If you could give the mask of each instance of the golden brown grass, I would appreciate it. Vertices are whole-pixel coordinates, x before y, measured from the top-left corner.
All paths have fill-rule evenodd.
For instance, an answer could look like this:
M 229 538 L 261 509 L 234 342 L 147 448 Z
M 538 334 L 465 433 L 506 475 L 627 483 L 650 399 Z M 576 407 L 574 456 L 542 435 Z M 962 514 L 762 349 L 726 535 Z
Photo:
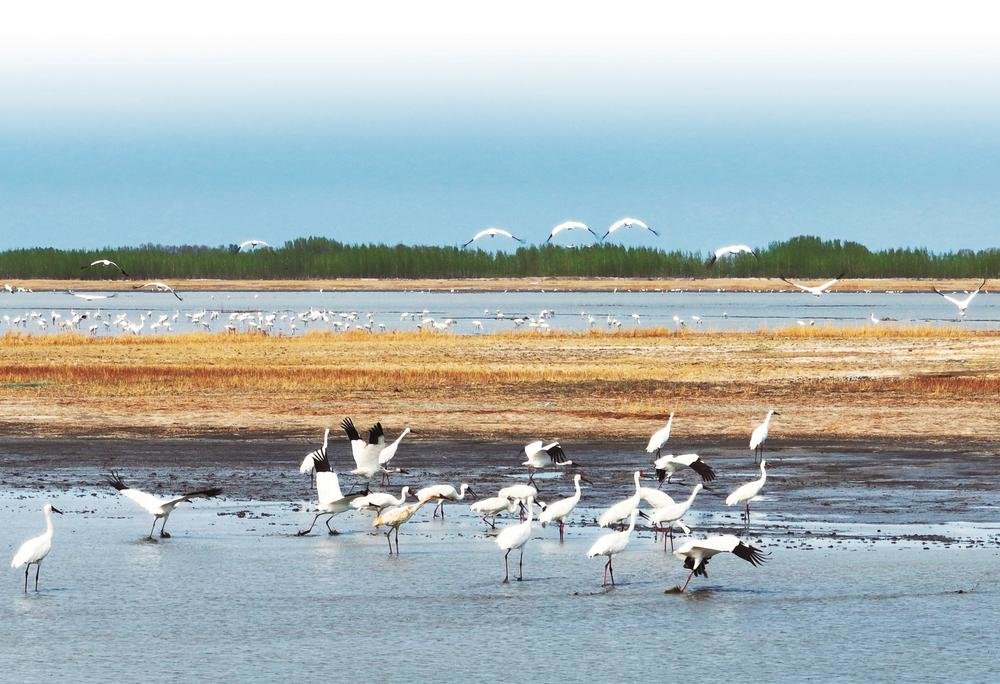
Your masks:
M 753 334 L 659 330 L 536 334 L 519 333 L 473 336 L 412 332 L 375 335 L 312 333 L 295 338 L 216 334 L 99 338 L 76 335 L 32 336 L 11 334 L 0 339 L 0 422 L 13 434 L 183 435 L 218 432 L 311 434 L 349 414 L 362 423 L 381 418 L 393 432 L 406 424 L 435 435 L 628 437 L 639 441 L 672 411 L 677 411 L 676 439 L 744 438 L 769 407 L 783 411 L 773 430 L 775 438 L 993 439 L 1000 395 L 1000 333 L 931 327 L 864 326 L 855 328 L 797 327 Z

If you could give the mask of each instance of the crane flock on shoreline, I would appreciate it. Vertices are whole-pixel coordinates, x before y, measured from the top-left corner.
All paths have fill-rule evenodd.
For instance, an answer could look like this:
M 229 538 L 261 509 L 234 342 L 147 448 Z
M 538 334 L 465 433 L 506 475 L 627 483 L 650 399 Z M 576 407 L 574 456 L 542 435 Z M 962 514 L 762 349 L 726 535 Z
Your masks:
M 756 566 L 765 562 L 767 554 L 742 539 L 750 530 L 750 502 L 759 497 L 766 481 L 767 460 L 760 458 L 760 478 L 736 488 L 725 500 L 726 505 L 741 505 L 743 526 L 737 533 L 691 539 L 674 549 L 674 527 L 690 536 L 692 530 L 683 520 L 702 489 L 722 497 L 708 486 L 716 479 L 716 472 L 695 454 L 656 457 L 666 446 L 673 421 L 671 414 L 665 435 L 663 427 L 654 434 L 647 452 L 655 458 L 656 476 L 648 476 L 641 470 L 633 471 L 634 494 L 608 507 L 598 518 L 599 527 L 620 527 L 598 538 L 587 551 L 587 557 L 606 557 L 602 586 L 615 585 L 613 559 L 628 548 L 639 516 L 648 521 L 655 537 L 663 533 L 665 552 L 668 538 L 673 554 L 689 572 L 681 592 L 693 577 L 706 576 L 707 561 L 717 553 L 730 552 Z M 323 517 L 330 536 L 340 534 L 330 523 L 335 516 L 352 511 L 373 513 L 372 526 L 385 534 L 391 555 L 400 555 L 399 536 L 401 528 L 427 504 L 434 504 L 433 517 L 444 519 L 444 505 L 477 496 L 469 483 L 429 485 L 412 492 L 410 484 L 402 487 L 398 497 L 389 492 L 371 490 L 374 480 L 407 471 L 386 466 L 409 427 L 393 442 L 387 444 L 383 425 L 377 421 L 363 437 L 349 417 L 341 422 L 356 467 L 349 471 L 358 479 L 346 494 L 330 461 L 330 429 L 325 430 L 322 445 L 306 455 L 298 471 L 311 475 L 317 495 L 311 524 L 296 535 L 307 536 Z M 573 470 L 574 494 L 557 500 L 541 501 L 535 484 L 515 484 L 500 489 L 496 495 L 474 501 L 468 508 L 494 531 L 498 514 L 519 514 L 520 521 L 501 528 L 493 540 L 504 553 L 504 583 L 510 581 L 509 554 L 518 550 L 517 580 L 523 579 L 524 551 L 531 539 L 550 523 L 558 526 L 560 543 L 564 542 L 564 527 L 583 496 L 581 482 L 592 484 L 577 464 L 568 459 L 560 443 L 537 440 L 524 447 L 529 477 L 540 469 Z M 109 472 L 107 484 L 154 518 L 147 540 L 152 541 L 157 522 L 161 522 L 160 539 L 171 538 L 163 528 L 176 507 L 197 498 L 210 498 L 223 494 L 220 488 L 203 488 L 164 498 L 127 485 L 116 471 Z M 43 509 L 47 530 L 23 543 L 12 560 L 11 568 L 25 567 L 24 592 L 28 591 L 29 566 L 35 565 L 35 588 L 37 592 L 41 563 L 51 551 L 54 531 L 51 513 L 63 512 L 46 503 Z M 671 457 L 670 474 L 687 467 L 700 479 L 685 500 L 676 501 L 662 489 L 667 471 L 658 467 Z M 642 486 L 643 479 L 659 479 L 660 488 Z M 763 445 L 750 443 L 750 450 L 760 455 Z M 390 458 L 381 458 L 382 452 L 392 447 Z M 769 411 L 763 426 L 778 412 Z

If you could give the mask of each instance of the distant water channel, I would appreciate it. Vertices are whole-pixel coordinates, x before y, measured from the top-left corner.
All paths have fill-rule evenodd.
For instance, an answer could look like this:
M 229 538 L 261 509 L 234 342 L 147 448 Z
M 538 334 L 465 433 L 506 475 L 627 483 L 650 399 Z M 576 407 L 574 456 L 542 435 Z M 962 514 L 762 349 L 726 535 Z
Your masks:
M 294 335 L 313 330 L 340 330 L 367 327 L 373 331 L 412 330 L 427 318 L 457 334 L 513 330 L 571 330 L 654 327 L 726 331 L 752 331 L 797 326 L 913 325 L 960 326 L 969 329 L 1000 329 L 1000 296 L 983 291 L 973 302 L 964 321 L 958 322 L 956 307 L 935 293 L 831 293 L 818 298 L 802 293 L 765 293 L 620 291 L 616 292 L 522 291 L 512 292 L 363 291 L 345 292 L 182 292 L 183 302 L 168 293 L 124 292 L 107 299 L 85 301 L 65 292 L 0 293 L 0 333 L 7 330 L 45 334 L 72 328 L 87 334 L 106 335 L 182 332 L 267 329 L 272 334 Z

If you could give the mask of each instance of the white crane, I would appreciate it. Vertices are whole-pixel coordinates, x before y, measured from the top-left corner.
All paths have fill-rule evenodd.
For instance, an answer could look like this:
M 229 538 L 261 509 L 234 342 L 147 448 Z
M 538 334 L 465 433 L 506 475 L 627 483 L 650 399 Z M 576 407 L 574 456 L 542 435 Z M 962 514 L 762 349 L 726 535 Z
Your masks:
M 527 460 L 521 463 L 529 469 L 529 483 L 534 484 L 533 476 L 535 470 L 551 465 L 564 467 L 573 465 L 573 461 L 568 460 L 559 442 L 545 444 L 540 439 L 527 444 L 524 449 Z
M 527 519 L 523 522 L 507 526 L 501 530 L 496 539 L 497 545 L 506 552 L 504 556 L 505 570 L 504 584 L 509 581 L 509 574 L 508 557 L 511 550 L 520 549 L 518 582 L 523 579 L 523 560 L 524 546 L 530 538 L 533 512 L 533 498 L 529 497 L 527 501 Z
M 729 506 L 744 504 L 745 508 L 746 528 L 749 528 L 750 516 L 750 501 L 757 497 L 762 489 L 766 482 L 766 461 L 762 459 L 759 466 L 761 474 L 760 478 L 740 486 L 727 497 L 725 501 L 726 505 Z
M 577 505 L 581 497 L 581 489 L 580 484 L 582 477 L 581 473 L 574 474 L 574 481 L 575 493 L 569 497 L 563 498 L 545 506 L 540 514 L 538 519 L 543 528 L 549 522 L 558 523 L 559 529 L 560 541 L 564 540 L 564 525 L 567 518 Z
M 384 432 L 380 422 L 376 422 L 369 430 L 367 440 L 362 439 L 351 418 L 347 417 L 340 424 L 349 439 L 356 468 L 350 472 L 355 475 L 370 479 L 383 470 L 379 462 L 379 457 L 385 445 Z
M 673 529 L 674 525 L 680 526 L 686 535 L 691 532 L 681 520 L 691 507 L 696 496 L 704 486 L 699 483 L 693 488 L 689 497 L 684 501 L 661 507 L 655 508 L 649 516 L 650 523 L 655 528 L 662 527 L 665 522 L 673 551 Z M 666 550 L 666 535 L 664 535 L 664 550 Z
M 410 428 L 406 427 L 400 435 L 391 443 L 385 446 L 380 452 L 378 458 L 378 463 L 382 468 L 383 484 L 388 484 L 388 479 L 389 471 L 386 467 L 395 455 L 399 445 L 405 436 L 411 432 Z M 397 472 L 406 472 L 400 470 Z
M 260 247 L 265 247 L 270 248 L 271 246 L 266 242 L 262 240 L 256 239 L 251 239 L 244 241 L 239 244 L 239 251 L 245 251 L 249 249 L 254 250 Z
M 11 568 L 15 569 L 25 565 L 25 575 L 24 592 L 27 593 L 28 579 L 28 573 L 31 565 L 34 564 L 36 568 L 35 585 L 35 591 L 38 591 L 40 565 L 51 550 L 54 529 L 52 519 L 52 512 L 62 514 L 64 513 L 47 502 L 43 507 L 43 512 L 46 524 L 46 530 L 41 534 L 25 541 L 18 549 L 11 562 Z
M 758 254 L 750 247 L 744 244 L 735 244 L 721 247 L 715 250 L 713 254 L 706 263 L 707 268 L 712 268 L 718 259 L 730 256 L 735 256 L 744 253 L 750 254 L 759 260 Z
M 130 274 L 125 271 L 120 265 L 113 261 L 108 259 L 102 258 L 80 267 L 82 271 L 97 266 L 110 267 L 115 269 L 121 273 L 124 277 L 130 277 Z
M 175 296 L 178 300 L 183 301 L 173 288 L 167 284 L 159 281 L 152 281 L 154 282 L 149 282 L 142 285 L 137 285 L 132 288 L 135 289 L 143 289 L 148 287 L 160 292 L 169 292 Z
M 987 281 L 985 278 L 978 288 L 970 293 L 963 299 L 958 299 L 942 292 L 934 285 L 933 291 L 940 295 L 958 308 L 958 314 L 960 319 L 966 315 L 966 310 L 976 296 L 984 287 Z
M 157 521 L 162 519 L 160 534 L 160 538 L 171 538 L 170 534 L 165 532 L 164 527 L 170 515 L 178 504 L 200 497 L 208 498 L 218 496 L 223 492 L 220 488 L 212 488 L 190 492 L 167 499 L 160 498 L 149 493 L 127 486 L 116 472 L 112 471 L 108 477 L 108 483 L 121 494 L 135 503 L 148 513 L 154 516 L 153 524 L 148 537 L 151 541 Z
M 327 427 L 324 432 L 324 436 L 322 446 L 318 449 L 308 453 L 304 458 L 298 471 L 303 474 L 308 474 L 314 477 L 315 471 L 316 460 L 322 457 L 327 452 L 329 434 L 330 430 Z
M 537 490 L 534 486 L 527 484 L 517 484 L 501 488 L 498 493 L 498 496 L 513 499 L 519 503 L 521 508 L 521 517 L 523 520 L 524 508 L 529 500 L 534 500 L 537 496 Z
M 342 493 L 336 473 L 332 471 L 329 460 L 327 450 L 324 448 L 314 453 L 315 482 L 318 502 L 317 512 L 308 528 L 297 532 L 298 537 L 309 534 L 320 517 L 327 516 L 325 522 L 331 536 L 339 533 L 329 525 L 333 516 L 351 510 L 353 502 L 369 494 L 368 488 L 345 495 Z
M 466 247 L 470 244 L 486 237 L 494 238 L 498 236 L 512 239 L 524 244 L 525 240 L 515 236 L 510 232 L 502 228 L 490 227 L 477 232 L 471 239 L 462 245 L 462 249 Z
M 691 453 L 687 454 L 675 455 L 669 454 L 654 460 L 654 466 L 658 478 L 660 482 L 670 483 L 670 479 L 674 473 L 686 467 L 690 467 L 694 472 L 700 476 L 703 482 L 710 482 L 717 478 L 713 469 L 701 459 L 698 454 Z
M 599 239 L 599 237 L 590 227 L 583 223 L 578 221 L 569 220 L 556 225 L 551 231 L 546 241 L 549 242 L 553 240 L 553 238 L 563 232 L 576 231 L 586 231 L 592 234 L 594 237 Z
M 613 524 L 626 520 L 633 511 L 638 509 L 641 498 L 641 488 L 640 483 L 641 471 L 635 471 L 634 477 L 636 492 L 630 497 L 617 503 L 612 506 L 599 516 L 598 523 L 600 527 L 607 527 Z
M 823 283 L 817 286 L 807 286 L 798 284 L 791 281 L 784 277 L 781 277 L 780 279 L 798 289 L 802 291 L 813 295 L 818 298 L 827 290 L 843 278 L 845 272 L 841 272 L 838 276 Z
M 707 565 L 710 558 L 720 553 L 732 553 L 757 567 L 765 562 L 765 555 L 760 549 L 744 543 L 737 537 L 733 535 L 717 535 L 701 540 L 694 540 L 687 542 L 673 552 L 674 556 L 684 561 L 684 568 L 691 571 L 680 591 L 684 591 L 693 576 L 702 576 L 707 577 Z
M 660 451 L 664 444 L 668 441 L 671 431 L 674 414 L 675 413 L 671 412 L 666 425 L 653 433 L 646 448 L 647 453 L 656 453 L 658 458 L 660 455 Z
M 474 494 L 467 483 L 461 483 L 460 488 L 458 491 L 451 485 L 433 485 L 419 489 L 416 493 L 417 500 L 424 503 L 436 500 L 437 504 L 432 517 L 436 518 L 439 511 L 442 519 L 444 518 L 443 506 L 446 501 L 454 502 L 462 500 L 468 492 L 474 496 Z
M 769 410 L 763 422 L 754 428 L 752 432 L 749 444 L 749 448 L 755 452 L 755 462 L 763 455 L 764 445 L 768 437 L 770 423 L 773 416 L 781 414 L 773 410 Z
M 497 496 L 483 499 L 475 502 L 470 505 L 470 510 L 481 516 L 484 523 L 488 524 L 491 528 L 496 529 L 496 515 L 505 510 L 509 513 L 513 513 L 518 508 L 518 502 L 512 498 Z
M 350 505 L 356 510 L 369 510 L 378 513 L 387 508 L 401 506 L 405 504 L 406 500 L 409 495 L 410 487 L 404 485 L 398 498 L 387 492 L 371 492 L 366 495 L 353 500 Z
M 610 574 L 612 587 L 615 585 L 612 564 L 613 556 L 623 551 L 627 546 L 634 528 L 639 511 L 636 509 L 631 512 L 629 524 L 626 530 L 619 532 L 610 532 L 597 539 L 587 552 L 587 557 L 591 558 L 600 555 L 607 556 L 608 560 L 605 564 L 602 586 L 606 586 L 608 573 Z
M 428 501 L 418 501 L 417 503 L 404 506 L 391 507 L 383 510 L 376 517 L 373 522 L 373 526 L 377 528 L 383 526 L 389 527 L 389 530 L 385 534 L 389 543 L 390 555 L 392 555 L 392 541 L 390 536 L 395 530 L 396 552 L 397 557 L 399 554 L 399 549 L 398 540 L 399 528 L 413 516 Z
M 656 236 L 660 236 L 658 232 L 651 228 L 644 222 L 635 218 L 623 218 L 611 224 L 611 225 L 601 239 L 602 240 L 622 229 L 636 227 L 647 230 Z

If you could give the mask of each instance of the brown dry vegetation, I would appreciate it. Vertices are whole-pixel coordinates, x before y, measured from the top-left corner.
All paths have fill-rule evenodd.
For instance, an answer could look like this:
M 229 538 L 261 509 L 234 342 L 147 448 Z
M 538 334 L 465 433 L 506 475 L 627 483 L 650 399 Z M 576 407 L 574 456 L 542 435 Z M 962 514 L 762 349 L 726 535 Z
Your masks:
M 348 291 L 400 291 L 404 290 L 457 291 L 499 291 L 564 290 L 582 291 L 643 290 L 723 291 L 738 292 L 771 291 L 796 291 L 777 278 L 600 278 L 529 277 L 524 278 L 413 279 L 359 278 L 300 280 L 257 280 L 173 279 L 170 284 L 178 291 Z M 831 291 L 849 292 L 872 291 L 930 292 L 933 285 L 948 291 L 960 291 L 979 286 L 979 279 L 920 279 L 916 278 L 856 279 L 847 278 L 833 287 Z M 130 280 L 19 280 L 14 284 L 37 291 L 73 289 L 79 291 L 130 291 L 136 283 Z M 820 280 L 802 282 L 818 285 Z
M 93 339 L 75 335 L 45 336 L 8 335 L 0 340 L 0 423 L 9 435 L 178 436 L 216 433 L 245 435 L 310 435 L 350 414 L 361 424 L 381 418 L 393 434 L 407 424 L 427 436 L 594 438 L 628 437 L 641 440 L 672 411 L 679 413 L 674 432 L 678 439 L 744 439 L 769 407 L 783 412 L 771 431 L 774 439 L 889 439 L 918 443 L 991 442 L 1000 416 L 1000 334 L 940 328 L 866 327 L 852 328 L 800 328 L 758 333 L 704 333 L 645 330 L 616 333 L 517 333 L 475 336 L 426 333 L 346 334 L 315 333 L 296 338 L 198 334 L 157 337 Z

